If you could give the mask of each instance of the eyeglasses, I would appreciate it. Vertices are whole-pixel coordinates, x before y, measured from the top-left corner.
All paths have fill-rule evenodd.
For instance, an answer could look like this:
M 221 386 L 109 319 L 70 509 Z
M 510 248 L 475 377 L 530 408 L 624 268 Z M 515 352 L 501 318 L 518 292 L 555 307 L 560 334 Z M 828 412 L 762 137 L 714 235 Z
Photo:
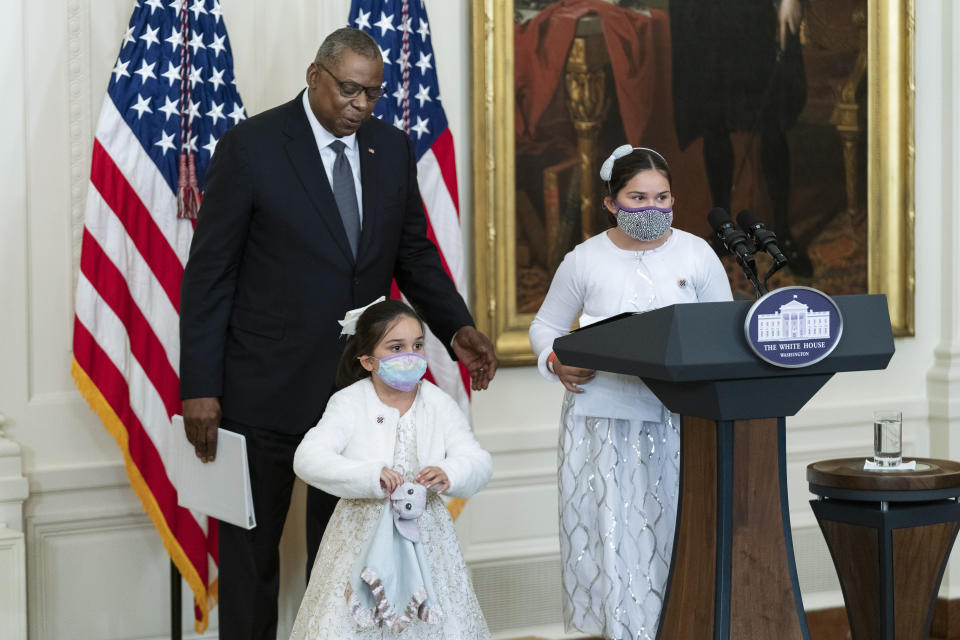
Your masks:
M 321 63 L 315 62 L 316 65 L 325 71 L 337 82 L 340 94 L 343 98 L 355 98 L 359 96 L 361 92 L 365 92 L 367 99 L 373 102 L 378 100 L 383 94 L 383 89 L 381 86 L 367 87 L 351 81 L 341 81 L 328 69 Z

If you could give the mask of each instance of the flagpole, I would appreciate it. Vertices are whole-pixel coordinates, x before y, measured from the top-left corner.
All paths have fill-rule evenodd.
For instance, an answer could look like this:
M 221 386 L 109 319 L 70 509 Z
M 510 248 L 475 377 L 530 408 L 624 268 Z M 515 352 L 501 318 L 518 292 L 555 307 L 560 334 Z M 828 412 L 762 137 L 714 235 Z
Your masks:
M 170 563 L 171 625 L 171 640 L 182 640 L 182 581 L 180 573 L 172 559 Z

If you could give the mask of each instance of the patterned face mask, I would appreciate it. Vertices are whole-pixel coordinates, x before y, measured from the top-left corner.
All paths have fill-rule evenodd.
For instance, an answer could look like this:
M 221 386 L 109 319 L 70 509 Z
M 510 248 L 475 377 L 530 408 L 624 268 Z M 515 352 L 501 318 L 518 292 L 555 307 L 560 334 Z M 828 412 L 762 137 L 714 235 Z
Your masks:
M 379 364 L 377 372 L 378 376 L 390 387 L 400 391 L 412 391 L 425 373 L 427 368 L 427 362 L 425 357 L 417 353 L 408 352 L 393 355 L 379 360 Z
M 629 236 L 640 241 L 653 241 L 663 236 L 670 228 L 673 217 L 672 208 L 643 207 L 634 209 L 625 208 L 616 201 L 618 209 L 616 217 L 618 226 Z

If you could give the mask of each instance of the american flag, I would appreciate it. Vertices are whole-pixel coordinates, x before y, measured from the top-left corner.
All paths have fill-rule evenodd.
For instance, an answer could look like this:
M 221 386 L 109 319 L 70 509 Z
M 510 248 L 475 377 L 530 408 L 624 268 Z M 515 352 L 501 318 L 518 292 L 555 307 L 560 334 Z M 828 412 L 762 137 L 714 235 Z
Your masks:
M 441 102 L 434 53 L 426 10 L 422 0 L 353 0 L 349 17 L 349 26 L 363 30 L 374 38 L 381 50 L 384 64 L 383 84 L 385 91 L 375 108 L 374 115 L 408 133 L 415 144 L 419 185 L 428 220 L 428 235 L 438 247 L 445 268 L 465 299 L 467 295 L 464 273 L 455 158 L 453 140 Z M 431 376 L 437 385 L 453 397 L 469 416 L 469 375 L 466 368 L 450 359 L 445 347 L 430 333 L 425 341 Z
M 197 633 L 205 631 L 217 591 L 217 522 L 178 506 L 176 492 L 167 471 L 172 416 L 180 413 L 178 324 L 180 285 L 193 232 L 192 220 L 178 217 L 178 189 L 189 213 L 191 183 L 202 193 L 206 168 L 221 135 L 246 116 L 234 82 L 232 54 L 218 0 L 139 0 L 135 6 L 114 64 L 95 135 L 76 298 L 72 374 L 79 389 L 121 448 L 130 482 L 157 529 L 170 556 L 193 591 Z

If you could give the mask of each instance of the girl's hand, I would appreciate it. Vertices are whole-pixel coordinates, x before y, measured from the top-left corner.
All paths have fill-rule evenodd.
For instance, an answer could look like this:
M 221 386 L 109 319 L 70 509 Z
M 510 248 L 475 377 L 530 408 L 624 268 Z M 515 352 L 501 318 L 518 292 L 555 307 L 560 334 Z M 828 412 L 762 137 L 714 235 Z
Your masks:
M 555 358 L 553 362 L 553 371 L 558 377 L 565 388 L 574 393 L 582 393 L 583 390 L 580 386 L 592 380 L 596 374 L 595 370 L 580 368 L 561 364 L 558 358 Z
M 427 489 L 434 487 L 437 493 L 442 493 L 450 487 L 449 479 L 444 471 L 438 467 L 430 466 L 421 470 L 416 477 L 416 481 L 426 486 Z
M 400 486 L 403 482 L 401 474 L 394 470 L 384 466 L 381 471 L 380 480 L 380 485 L 386 492 L 390 496 L 396 488 Z

